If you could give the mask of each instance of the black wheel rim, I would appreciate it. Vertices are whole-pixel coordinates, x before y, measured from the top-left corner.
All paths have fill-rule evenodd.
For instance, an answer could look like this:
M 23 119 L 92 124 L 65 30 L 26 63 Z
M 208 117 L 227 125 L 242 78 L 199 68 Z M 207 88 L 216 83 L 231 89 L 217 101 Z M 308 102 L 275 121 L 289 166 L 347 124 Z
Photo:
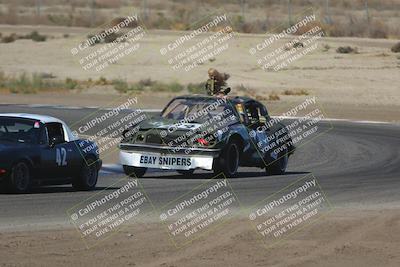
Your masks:
M 29 184 L 29 170 L 25 163 L 19 163 L 14 167 L 13 176 L 13 180 L 16 188 L 21 191 L 26 190 Z
M 228 151 L 228 160 L 227 165 L 229 173 L 232 174 L 236 173 L 238 167 L 239 161 L 239 153 L 237 148 L 236 145 L 232 145 Z
M 88 164 L 85 169 L 85 173 L 87 184 L 88 186 L 92 186 L 96 183 L 97 177 L 96 167 L 94 163 L 95 162 L 88 162 L 89 166 Z
M 281 157 L 279 161 L 279 166 L 281 171 L 285 171 L 287 166 L 288 160 L 288 154 L 286 149 L 283 153 L 284 153 Z

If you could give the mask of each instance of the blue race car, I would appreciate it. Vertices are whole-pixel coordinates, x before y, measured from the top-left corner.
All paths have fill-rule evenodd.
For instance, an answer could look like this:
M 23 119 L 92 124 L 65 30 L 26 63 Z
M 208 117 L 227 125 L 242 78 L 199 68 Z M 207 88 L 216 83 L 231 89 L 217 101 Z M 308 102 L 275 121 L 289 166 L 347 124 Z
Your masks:
M 33 185 L 47 185 L 72 184 L 75 189 L 80 190 L 89 190 L 94 189 L 97 183 L 98 173 L 102 164 L 96 149 L 86 150 L 82 149 L 79 144 L 85 143 L 85 146 L 98 147 L 93 142 L 76 138 L 68 126 L 62 120 L 48 116 L 29 114 L 4 113 L 6 114 L 0 114 L 0 181 L 4 182 L 9 190 L 16 193 L 23 193 L 28 192 Z

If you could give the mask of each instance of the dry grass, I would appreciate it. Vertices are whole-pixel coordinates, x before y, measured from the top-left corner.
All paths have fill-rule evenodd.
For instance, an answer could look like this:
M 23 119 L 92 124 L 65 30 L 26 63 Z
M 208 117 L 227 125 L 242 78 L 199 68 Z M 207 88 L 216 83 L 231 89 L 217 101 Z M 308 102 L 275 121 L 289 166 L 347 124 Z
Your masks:
M 189 93 L 196 94 L 204 94 L 205 92 L 205 82 L 200 82 L 202 83 L 189 83 L 187 87 Z
M 325 25 L 326 32 L 328 36 L 335 37 L 347 36 L 352 37 L 359 37 L 382 38 L 387 38 L 391 35 L 398 35 L 397 30 L 389 28 L 388 24 L 379 19 L 372 19 L 369 23 L 362 17 L 355 15 L 350 14 L 343 20 L 339 21 L 331 25 Z
M 0 35 L 2 44 L 3 43 L 10 43 L 15 41 L 19 39 L 31 39 L 32 41 L 39 42 L 43 42 L 47 40 L 47 36 L 39 34 L 37 31 L 32 31 L 31 33 L 24 35 L 18 35 L 15 33 L 11 33 L 10 35 L 6 36 L 7 35 L 3 36 Z
M 400 53 L 400 42 L 398 42 L 398 43 L 392 46 L 391 51 L 395 53 Z
M 148 1 L 145 11 L 142 0 L 125 1 L 121 0 L 96 0 L 94 21 L 92 18 L 91 1 L 56 1 L 42 0 L 41 16 L 37 15 L 36 0 L 26 0 L 12 1 L 0 0 L 4 7 L 0 19 L 0 23 L 9 24 L 17 24 L 74 26 L 89 27 L 103 24 L 115 18 L 115 13 L 119 16 L 127 16 L 133 9 L 139 13 L 147 28 L 182 30 L 187 30 L 195 22 L 206 17 L 211 13 L 220 11 L 229 13 L 231 25 L 237 31 L 247 33 L 262 33 L 281 29 L 288 26 L 287 1 L 273 0 L 258 0 L 246 1 L 246 6 L 243 14 L 240 0 L 227 0 L 217 1 L 211 0 L 192 2 L 181 0 Z M 336 1 L 330 0 L 329 16 L 332 22 L 327 23 L 328 17 L 324 1 L 297 0 L 292 2 L 293 21 L 297 14 L 301 14 L 305 9 L 312 8 L 317 11 L 317 22 L 306 26 L 299 29 L 298 34 L 307 31 L 310 27 L 318 25 L 330 36 L 345 36 L 383 38 L 395 38 L 400 36 L 400 30 L 398 26 L 398 10 L 400 10 L 400 2 L 395 0 L 368 0 L 369 14 L 368 20 L 363 0 L 346 0 Z
M 269 94 L 268 100 L 272 101 L 276 101 L 280 100 L 280 98 L 278 94 L 274 92 L 273 92 Z
M 9 43 L 13 42 L 18 39 L 16 34 L 14 33 L 11 34 L 7 36 L 2 36 L 1 41 L 1 43 Z
M 103 86 L 106 85 L 112 84 L 112 82 L 108 81 L 107 78 L 106 78 L 102 76 L 98 78 L 99 79 L 95 81 L 94 84 L 97 85 Z
M 298 96 L 305 95 L 309 95 L 309 92 L 305 89 L 299 89 L 295 90 L 285 90 L 283 93 L 283 95 L 287 95 L 287 96 L 291 95 Z
M 123 94 L 133 92 L 133 91 L 138 93 L 146 91 L 146 90 L 154 92 L 165 92 L 178 93 L 186 89 L 190 92 L 195 93 L 204 93 L 204 83 L 192 84 L 185 86 L 177 82 L 170 82 L 168 83 L 156 81 L 149 79 L 141 80 L 135 83 L 128 83 L 126 80 L 120 79 L 107 80 L 104 76 L 94 81 L 91 79 L 84 81 L 73 79 L 68 77 L 64 80 L 57 80 L 52 74 L 44 73 L 34 73 L 30 75 L 23 73 L 18 76 L 8 76 L 3 73 L 5 72 L 0 72 L 0 89 L 7 90 L 12 93 L 21 93 L 30 94 L 44 91 L 65 90 L 70 90 L 97 87 L 99 88 L 104 87 L 111 86 L 118 92 Z
M 111 81 L 111 83 L 115 90 L 121 93 L 137 92 L 138 93 L 146 91 L 159 92 L 166 92 L 177 93 L 183 91 L 185 88 L 185 86 L 177 82 L 163 83 L 165 82 L 154 81 L 150 79 L 145 79 L 135 83 L 129 83 L 125 80 L 119 79 L 115 79 Z M 186 88 L 190 91 L 193 85 L 191 84 Z M 204 93 L 204 88 L 203 91 Z
M 345 46 L 341 46 L 336 49 L 336 51 L 337 53 L 342 54 L 357 54 L 358 52 L 358 48 L 356 47 Z
M 40 91 L 49 91 L 70 90 L 78 88 L 79 84 L 79 81 L 67 77 L 64 81 L 60 81 L 53 78 L 55 77 L 46 73 L 34 73 L 30 75 L 23 73 L 18 76 L 8 76 L 3 73 L 5 72 L 0 72 L 0 89 L 7 90 L 12 93 L 20 94 L 18 93 L 29 94 L 36 93 Z
M 324 44 L 323 47 L 323 52 L 328 52 L 330 50 L 331 46 L 327 44 Z

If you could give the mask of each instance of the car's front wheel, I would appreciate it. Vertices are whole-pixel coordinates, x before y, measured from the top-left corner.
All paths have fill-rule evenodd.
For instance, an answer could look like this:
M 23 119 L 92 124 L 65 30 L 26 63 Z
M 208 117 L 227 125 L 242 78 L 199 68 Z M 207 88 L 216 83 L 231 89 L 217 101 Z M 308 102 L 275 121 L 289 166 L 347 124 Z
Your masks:
M 268 166 L 266 167 L 266 171 L 267 175 L 281 175 L 285 174 L 288 162 L 289 154 L 287 149 L 285 149 L 278 155 L 278 159 Z
M 143 177 L 147 170 L 147 168 L 142 167 L 138 167 L 123 165 L 123 169 L 125 174 L 130 177 L 136 178 L 140 178 Z
M 74 178 L 72 183 L 73 187 L 77 190 L 86 190 L 84 191 L 93 190 L 96 186 L 98 178 L 98 170 L 97 166 L 96 161 L 90 158 L 84 162 L 82 167 L 78 176 Z
M 23 162 L 17 162 L 12 168 L 9 181 L 9 188 L 11 192 L 18 193 L 25 193 L 29 191 L 31 183 L 31 172 L 29 167 L 27 163 Z
M 219 174 L 222 173 L 228 178 L 234 177 L 237 173 L 238 168 L 239 166 L 239 162 L 240 154 L 238 145 L 234 142 L 230 142 L 224 149 L 221 154 L 219 159 L 216 159 L 216 161 L 213 168 L 215 174 Z

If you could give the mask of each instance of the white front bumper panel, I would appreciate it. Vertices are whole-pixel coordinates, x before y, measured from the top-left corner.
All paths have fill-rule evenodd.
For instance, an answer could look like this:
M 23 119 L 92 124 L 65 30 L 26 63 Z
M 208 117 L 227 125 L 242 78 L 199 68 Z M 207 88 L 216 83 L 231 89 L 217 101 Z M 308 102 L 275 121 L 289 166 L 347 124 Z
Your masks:
M 161 169 L 176 170 L 185 170 L 194 169 L 198 168 L 208 170 L 212 170 L 213 161 L 213 157 L 205 156 L 187 156 L 168 154 L 153 153 L 143 152 L 136 152 L 120 151 L 120 163 L 123 165 L 138 167 L 155 168 Z

